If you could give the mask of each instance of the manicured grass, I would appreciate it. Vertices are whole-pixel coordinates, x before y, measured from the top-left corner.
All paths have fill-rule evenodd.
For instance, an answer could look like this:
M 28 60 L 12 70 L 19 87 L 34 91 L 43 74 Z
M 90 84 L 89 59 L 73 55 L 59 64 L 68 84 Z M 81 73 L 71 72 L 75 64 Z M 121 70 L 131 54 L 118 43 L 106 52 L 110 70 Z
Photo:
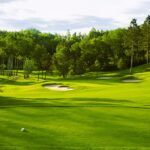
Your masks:
M 108 149 L 112 150 L 129 149 L 150 149 L 150 72 L 144 70 L 149 66 L 141 66 L 134 69 L 135 74 L 132 75 L 143 80 L 141 83 L 123 83 L 121 79 L 126 76 L 126 71 L 102 73 L 89 73 L 84 76 L 78 76 L 63 80 L 57 77 L 48 77 L 48 80 L 41 80 L 37 81 L 36 75 L 32 75 L 30 79 L 24 80 L 21 72 L 18 79 L 17 79 L 0 76 L 0 150 L 70 150 L 76 150 L 74 149 L 89 150 Z M 60 83 L 76 89 L 72 91 L 54 91 L 46 89 L 41 85 L 49 83 Z M 97 80 L 98 76 L 111 76 L 112 78 L 108 80 Z M 19 131 L 24 127 L 27 131 L 25 132 Z

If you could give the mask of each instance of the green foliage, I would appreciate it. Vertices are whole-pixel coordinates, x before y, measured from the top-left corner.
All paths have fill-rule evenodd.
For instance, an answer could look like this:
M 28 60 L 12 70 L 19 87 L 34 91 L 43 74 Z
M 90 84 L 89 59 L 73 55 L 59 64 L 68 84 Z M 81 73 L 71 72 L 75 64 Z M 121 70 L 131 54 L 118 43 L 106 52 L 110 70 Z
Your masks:
M 125 69 L 126 67 L 125 61 L 123 59 L 119 59 L 117 65 L 118 69 Z
M 5 70 L 6 69 L 6 65 L 5 64 L 1 64 L 0 66 L 0 70 Z
M 62 44 L 63 45 L 59 45 L 57 48 L 56 54 L 55 54 L 54 58 L 54 62 L 56 67 L 59 72 L 60 75 L 64 77 L 62 78 L 65 78 L 69 72 L 70 62 L 70 58 L 69 60 L 70 56 L 70 52 L 68 48 L 64 45 Z
M 136 19 L 132 19 L 132 20 L 128 29 L 125 35 L 125 45 L 126 55 L 130 57 L 130 73 L 132 73 L 132 69 L 134 62 L 135 59 L 139 59 L 137 54 L 138 54 L 139 50 L 140 50 L 139 47 L 141 32 L 140 28 L 137 24 L 137 20 Z
M 8 57 L 7 68 L 8 72 L 8 76 L 12 76 L 14 74 L 12 73 L 13 67 L 13 62 L 14 64 L 13 59 L 13 55 L 11 55 Z
M 35 29 L 30 29 L 17 32 L 8 32 L 0 31 L 0 65 L 5 64 L 9 73 L 7 74 L 12 75 L 12 71 L 18 72 L 18 69 L 23 69 L 23 64 L 26 58 L 34 60 L 36 68 L 39 72 L 58 72 L 61 76 L 65 77 L 69 74 L 75 75 L 79 75 L 88 72 L 93 71 L 108 70 L 106 71 L 126 68 L 130 68 L 130 73 L 132 73 L 132 67 L 140 65 L 145 63 L 149 64 L 150 50 L 150 16 L 148 16 L 142 25 L 138 25 L 136 19 L 132 19 L 130 26 L 126 29 L 119 28 L 114 30 L 108 31 L 100 31 L 92 28 L 90 32 L 84 35 L 76 33 L 72 34 L 68 31 L 66 35 L 64 36 L 56 34 L 43 33 Z
M 149 55 L 150 51 L 149 53 L 150 49 L 150 16 L 148 15 L 149 16 L 145 19 L 144 23 L 141 28 L 142 32 L 142 36 L 143 35 L 141 40 L 142 44 L 142 48 L 145 52 L 146 51 L 147 64 L 149 64 L 149 59 L 150 55 L 149 57 L 150 53 Z
M 24 68 L 24 78 L 29 78 L 29 75 L 33 72 L 31 71 L 35 70 L 35 65 L 33 60 L 27 59 L 26 59 L 24 63 L 23 70 Z

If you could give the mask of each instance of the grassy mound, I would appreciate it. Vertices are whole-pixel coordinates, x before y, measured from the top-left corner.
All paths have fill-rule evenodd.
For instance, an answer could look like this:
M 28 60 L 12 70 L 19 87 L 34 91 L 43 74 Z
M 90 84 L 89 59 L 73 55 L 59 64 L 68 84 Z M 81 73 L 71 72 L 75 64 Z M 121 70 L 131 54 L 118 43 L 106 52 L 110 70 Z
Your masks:
M 132 75 L 126 75 L 121 78 L 123 80 L 138 80 L 138 78 Z

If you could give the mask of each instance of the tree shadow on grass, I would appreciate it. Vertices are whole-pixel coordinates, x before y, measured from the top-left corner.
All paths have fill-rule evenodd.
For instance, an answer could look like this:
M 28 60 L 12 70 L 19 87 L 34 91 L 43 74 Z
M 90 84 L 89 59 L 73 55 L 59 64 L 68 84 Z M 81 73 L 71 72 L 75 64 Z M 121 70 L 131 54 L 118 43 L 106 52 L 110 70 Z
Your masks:
M 149 129 L 143 129 L 143 126 L 140 130 L 136 126 L 141 120 L 141 118 L 134 115 L 126 115 L 126 111 L 120 114 L 116 112 L 100 109 L 98 110 L 85 108 L 73 109 L 64 109 L 62 110 L 58 108 L 52 110 L 48 109 L 40 109 L 37 111 L 30 111 L 27 109 L 20 109 L 10 109 L 3 117 L 2 113 L 0 120 L 2 125 L 0 129 L 0 139 L 3 146 L 10 146 L 9 148 L 12 149 L 11 146 L 17 148 L 19 145 L 23 149 L 27 149 L 24 147 L 28 146 L 27 150 L 28 149 L 63 149 L 83 149 L 83 147 L 87 149 L 93 149 L 97 146 L 108 146 L 120 146 L 132 143 L 132 146 L 138 144 L 142 145 L 149 146 L 149 134 L 145 133 L 149 133 Z M 25 127 L 29 132 L 24 133 L 20 132 L 20 127 Z M 149 121 L 144 124 L 148 125 Z M 66 108 L 65 106 L 61 108 Z M 41 147 L 45 145 L 46 147 Z
M 3 85 L 13 85 L 26 86 L 24 85 L 28 86 L 26 85 L 31 85 L 35 84 L 35 82 L 27 81 L 25 79 L 25 82 L 14 80 L 8 79 L 0 78 L 0 83 Z
M 112 85 L 117 84 L 122 82 L 119 81 L 121 80 L 116 78 L 107 80 L 102 80 L 94 78 L 79 78 L 75 79 L 71 78 L 63 79 L 59 78 L 61 79 L 57 79 L 47 80 L 48 81 L 46 82 L 51 81 L 54 83 L 58 83 L 58 82 L 62 84 L 62 83 L 66 82 L 73 85 L 75 83 L 87 83 L 101 85 Z
M 150 109 L 150 107 L 145 105 L 142 105 L 142 106 L 132 101 L 128 100 L 116 100 L 104 98 L 53 98 L 55 99 L 47 98 L 20 98 L 22 99 L 11 97 L 6 97 L 0 96 L 0 108 L 23 107 L 58 107 L 62 108 L 73 107 L 121 107 L 119 108 L 126 107 L 135 108 Z
M 130 115 L 130 110 L 126 109 L 122 112 L 118 111 L 113 112 L 112 109 L 91 109 L 85 107 L 109 107 L 120 108 L 133 108 L 136 106 L 127 106 L 123 104 L 132 104 L 133 102 L 129 100 L 118 100 L 99 98 L 60 98 L 54 99 L 38 98 L 24 98 L 22 99 L 10 97 L 0 97 L 0 106 L 4 106 L 6 108 L 13 107 L 13 109 L 8 109 L 2 113 L 0 118 L 1 124 L 0 133 L 0 139 L 3 146 L 13 146 L 17 149 L 18 145 L 23 149 L 27 149 L 24 147 L 28 146 L 27 150 L 28 149 L 37 149 L 41 146 L 41 150 L 42 149 L 67 149 L 71 149 L 71 147 L 74 149 L 83 149 L 83 147 L 87 149 L 91 149 L 96 146 L 108 146 L 119 145 L 119 146 L 132 143 L 132 145 L 137 145 L 137 143 L 141 145 L 149 146 L 149 133 L 149 128 L 143 130 L 143 126 L 140 126 L 141 117 L 136 116 L 136 112 L 142 111 L 144 110 L 136 110 L 135 113 Z M 20 128 L 25 127 L 29 132 L 24 133 L 20 132 Z M 148 120 L 145 124 L 148 126 L 149 120 L 148 115 L 143 121 Z M 84 104 L 78 103 L 76 102 L 84 102 Z M 0 107 L 1 112 L 3 112 L 2 107 Z M 20 108 L 14 109 L 14 107 L 22 107 Z M 35 107 L 35 109 L 30 109 L 30 107 Z M 43 109 L 42 107 L 47 107 L 47 109 Z M 139 107 L 140 109 L 144 109 L 144 107 Z M 139 132 L 139 126 L 142 127 Z M 24 109 L 23 107 L 29 107 Z M 42 147 L 43 145 L 48 147 Z M 40 107 L 42 109 L 37 109 Z M 108 141 L 112 141 L 109 143 Z M 11 147 L 8 148 L 12 149 Z

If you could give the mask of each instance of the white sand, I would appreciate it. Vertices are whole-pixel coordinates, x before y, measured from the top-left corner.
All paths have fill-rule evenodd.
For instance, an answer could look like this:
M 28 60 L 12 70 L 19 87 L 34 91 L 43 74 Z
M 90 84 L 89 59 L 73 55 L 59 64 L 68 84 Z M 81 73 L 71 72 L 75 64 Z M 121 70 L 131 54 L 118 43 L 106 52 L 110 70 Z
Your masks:
M 103 80 L 108 80 L 113 78 L 111 77 L 99 77 L 96 79 Z
M 138 83 L 143 81 L 141 80 L 137 80 L 131 79 L 133 80 L 129 79 L 127 80 L 122 80 L 123 82 L 128 83 Z
M 66 86 L 60 85 L 45 85 L 44 87 L 51 90 L 62 91 L 70 91 L 75 89 L 71 88 L 70 88 Z

